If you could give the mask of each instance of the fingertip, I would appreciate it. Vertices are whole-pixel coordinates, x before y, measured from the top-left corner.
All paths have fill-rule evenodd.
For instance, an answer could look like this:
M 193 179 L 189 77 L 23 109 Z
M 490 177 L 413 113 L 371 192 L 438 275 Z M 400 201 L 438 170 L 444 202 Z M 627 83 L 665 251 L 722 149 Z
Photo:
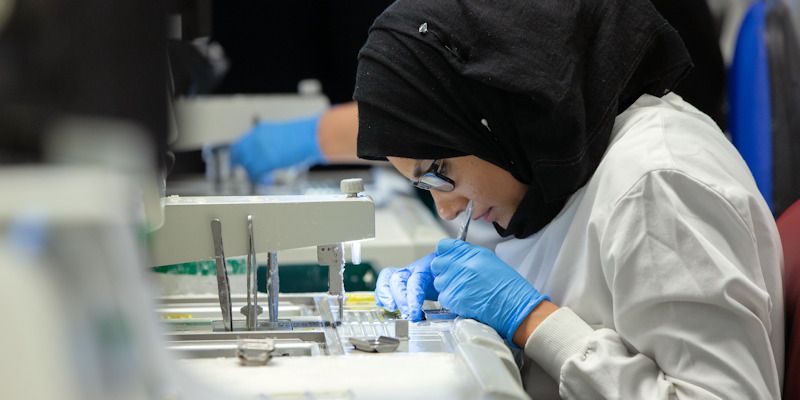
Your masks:
M 376 281 L 375 296 L 375 300 L 377 305 L 386 309 L 389 311 L 394 311 L 396 307 L 391 296 L 391 291 L 389 285 L 389 280 L 396 268 L 386 268 L 381 270 Z
M 435 252 L 435 256 L 438 256 L 446 252 L 460 243 L 463 243 L 463 241 L 456 239 L 446 238 L 439 241 Z
M 408 279 L 411 273 L 408 269 L 404 268 L 396 271 L 389 277 L 389 286 L 405 285 L 405 283 Z
M 401 315 L 402 318 L 405 319 L 409 319 L 409 310 L 407 306 L 402 306 L 402 304 L 399 308 Z
M 382 295 L 376 292 L 375 297 L 375 301 L 376 305 L 385 309 L 391 312 L 396 311 L 397 307 L 390 295 L 388 296 Z
M 418 279 L 413 279 L 418 275 L 414 275 L 409 279 L 407 289 L 407 301 L 410 308 L 421 307 L 422 302 L 424 301 L 425 293 L 424 283 Z
M 442 277 L 440 276 L 435 276 L 433 281 L 433 285 L 436 290 L 440 293 L 440 297 L 443 289 L 443 286 L 444 282 Z
M 443 259 L 438 257 L 435 257 L 430 264 L 430 270 L 434 277 L 442 273 L 443 269 L 444 269 L 445 263 Z
M 381 270 L 378 275 L 376 286 L 378 286 L 382 284 L 388 283 L 389 278 L 393 273 L 393 271 L 397 269 L 395 268 L 389 267 Z
M 450 305 L 449 296 L 445 293 L 440 293 L 440 294 L 437 300 L 442 307 L 445 308 L 451 308 Z

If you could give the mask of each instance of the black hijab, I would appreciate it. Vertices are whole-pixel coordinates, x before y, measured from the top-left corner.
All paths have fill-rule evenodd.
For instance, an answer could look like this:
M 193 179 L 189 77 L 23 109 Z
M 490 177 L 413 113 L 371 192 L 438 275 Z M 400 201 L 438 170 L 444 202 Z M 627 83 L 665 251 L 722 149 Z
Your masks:
M 588 181 L 606 150 L 615 117 L 644 93 L 660 96 L 669 92 L 691 68 L 691 60 L 677 32 L 661 17 L 648 0 L 540 0 L 534 1 L 398 0 L 378 17 L 371 28 L 368 39 L 360 53 L 354 98 L 359 104 L 358 156 L 367 159 L 385 159 L 388 155 L 424 160 L 473 155 L 505 169 L 529 188 L 506 229 L 495 226 L 502 235 L 523 238 L 537 232 L 559 213 L 569 196 Z

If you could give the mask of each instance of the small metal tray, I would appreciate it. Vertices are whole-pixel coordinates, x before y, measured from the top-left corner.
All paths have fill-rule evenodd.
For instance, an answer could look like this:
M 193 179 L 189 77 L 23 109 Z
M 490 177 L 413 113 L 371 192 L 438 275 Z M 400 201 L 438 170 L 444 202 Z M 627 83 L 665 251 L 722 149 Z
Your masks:
M 432 321 L 441 320 L 452 320 L 457 319 L 458 315 L 446 309 L 432 309 L 428 310 L 423 310 L 424 315 L 426 320 Z
M 240 339 L 237 345 L 236 354 L 242 366 L 249 366 L 266 365 L 272 357 L 272 353 L 275 349 L 275 343 L 274 339 Z
M 383 353 L 394 352 L 399 346 L 400 340 L 396 338 L 387 336 L 378 336 L 380 337 L 358 338 L 354 338 L 352 337 L 348 340 L 354 345 L 357 350 L 368 352 L 376 352 Z

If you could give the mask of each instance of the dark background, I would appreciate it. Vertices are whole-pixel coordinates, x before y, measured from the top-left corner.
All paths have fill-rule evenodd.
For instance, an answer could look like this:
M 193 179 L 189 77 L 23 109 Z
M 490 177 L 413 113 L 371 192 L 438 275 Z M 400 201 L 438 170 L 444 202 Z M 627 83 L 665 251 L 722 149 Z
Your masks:
M 237 1 L 218 0 L 212 3 L 212 38 L 223 46 L 231 63 L 230 70 L 217 88 L 216 93 L 268 93 L 272 92 L 295 93 L 300 79 L 315 78 L 321 81 L 323 91 L 333 104 L 351 101 L 354 85 L 358 51 L 365 41 L 372 22 L 391 2 L 386 0 L 345 0 Z

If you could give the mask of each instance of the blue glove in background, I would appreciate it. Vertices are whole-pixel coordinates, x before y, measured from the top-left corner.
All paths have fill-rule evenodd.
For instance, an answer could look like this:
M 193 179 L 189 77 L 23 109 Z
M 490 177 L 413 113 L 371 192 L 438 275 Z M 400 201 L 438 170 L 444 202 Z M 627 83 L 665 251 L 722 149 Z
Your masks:
M 527 280 L 488 249 L 453 239 L 443 239 L 438 244 L 435 257 L 431 264 L 431 270 L 434 276 L 434 285 L 439 294 L 438 301 L 444 307 L 461 316 L 478 320 L 492 327 L 507 340 L 511 339 L 521 323 L 537 305 L 550 298 L 539 293 Z
M 425 300 L 436 300 L 438 294 L 433 286 L 433 276 L 430 269 L 430 263 L 434 257 L 434 253 L 431 253 L 404 268 L 386 268 L 381 271 L 377 280 L 375 292 L 376 304 L 390 311 L 400 310 L 402 317 L 418 323 L 422 318 L 422 306 Z
M 317 126 L 322 114 L 309 118 L 280 122 L 261 122 L 243 136 L 231 146 L 230 153 L 231 166 L 240 165 L 246 169 L 251 181 L 260 182 L 273 170 L 305 163 L 311 164 L 325 161 L 317 137 Z

